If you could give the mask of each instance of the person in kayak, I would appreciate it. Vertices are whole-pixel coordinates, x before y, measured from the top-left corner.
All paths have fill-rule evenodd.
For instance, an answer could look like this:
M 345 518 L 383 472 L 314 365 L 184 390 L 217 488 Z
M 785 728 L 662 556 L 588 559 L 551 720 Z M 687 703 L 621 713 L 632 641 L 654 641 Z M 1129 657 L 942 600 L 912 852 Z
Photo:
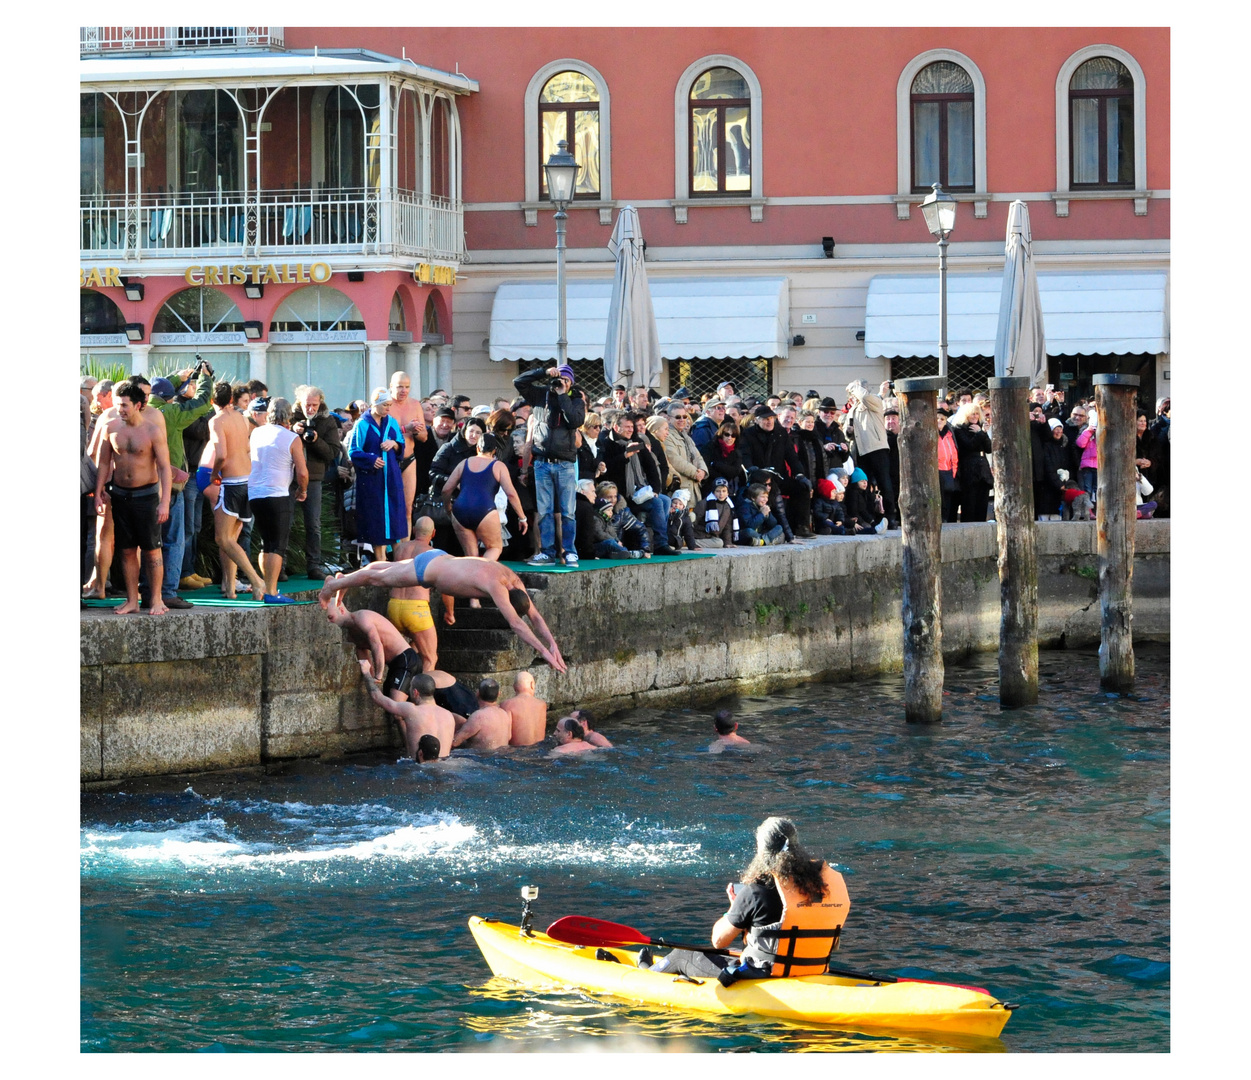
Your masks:
M 711 943 L 715 950 L 726 950 L 741 934 L 746 937 L 741 957 L 676 949 L 653 963 L 649 949 L 640 950 L 639 967 L 696 978 L 720 976 L 731 965 L 739 968 L 738 977 L 783 977 L 824 973 L 848 915 L 850 901 L 842 875 L 800 845 L 793 821 L 776 816 L 767 818 L 756 830 L 756 854 L 737 883 L 726 885 L 731 908 L 712 926 Z

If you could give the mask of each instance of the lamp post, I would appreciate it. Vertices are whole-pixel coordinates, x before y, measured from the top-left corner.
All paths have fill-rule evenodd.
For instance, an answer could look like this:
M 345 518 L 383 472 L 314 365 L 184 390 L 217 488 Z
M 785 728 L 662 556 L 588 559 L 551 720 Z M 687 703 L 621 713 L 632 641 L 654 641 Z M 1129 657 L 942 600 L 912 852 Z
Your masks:
M 557 242 L 558 358 L 558 367 L 567 364 L 565 260 L 566 208 L 572 199 L 576 180 L 580 167 L 573 155 L 568 152 L 568 143 L 561 139 L 556 152 L 552 154 L 544 167 L 546 175 L 549 198 L 557 210 L 555 215 Z
M 939 378 L 945 380 L 948 372 L 947 337 L 947 298 L 946 281 L 948 236 L 954 230 L 957 202 L 951 195 L 943 191 L 940 184 L 934 183 L 930 194 L 926 196 L 920 207 L 929 230 L 938 239 L 939 255 L 939 279 L 940 287 L 939 310 L 940 331 L 939 350 Z

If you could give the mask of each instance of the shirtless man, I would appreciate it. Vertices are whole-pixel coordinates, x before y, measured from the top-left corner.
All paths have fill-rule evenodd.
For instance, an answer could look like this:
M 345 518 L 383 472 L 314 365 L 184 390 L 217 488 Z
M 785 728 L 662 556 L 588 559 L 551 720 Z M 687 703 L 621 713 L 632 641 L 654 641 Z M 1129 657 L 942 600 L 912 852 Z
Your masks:
M 422 659 L 424 672 L 433 672 L 437 666 L 437 634 L 429 607 L 429 589 L 415 585 L 392 588 L 387 607 L 387 617 L 411 643 Z M 421 516 L 414 525 L 412 539 L 399 542 L 394 549 L 394 562 L 409 561 L 429 549 L 435 528 L 432 518 Z
M 589 712 L 581 708 L 575 708 L 569 715 L 581 725 L 584 733 L 583 738 L 594 747 L 601 748 L 613 748 L 613 744 L 602 734 L 592 729 L 592 718 Z
M 236 570 L 241 569 L 247 577 L 254 599 L 264 595 L 266 586 L 237 540 L 245 522 L 251 521 L 247 484 L 251 469 L 249 440 L 251 429 L 248 422 L 233 404 L 233 391 L 230 383 L 222 381 L 215 384 L 213 397 L 214 415 L 208 422 L 209 438 L 199 465 L 196 480 L 197 487 L 209 496 L 213 504 L 215 537 L 221 559 L 222 576 L 221 591 L 227 599 L 236 599 Z
M 146 396 L 141 386 L 127 379 L 115 388 L 119 416 L 108 423 L 101 445 L 95 497 L 97 515 L 104 517 L 107 504 L 112 503 L 116 542 L 121 550 L 128 599 L 115 612 L 123 615 L 139 612 L 140 548 L 154 589 L 149 614 L 162 615 L 168 610 L 159 596 L 163 570 L 161 551 L 161 524 L 168 520 L 172 478 L 168 450 L 164 434 L 145 421 Z
M 553 733 L 554 738 L 557 744 L 550 754 L 554 756 L 592 751 L 597 748 L 591 743 L 585 740 L 585 730 L 579 722 L 571 717 L 564 717 L 558 721 Z
M 385 670 L 384 690 L 395 701 L 407 701 L 411 677 L 421 673 L 421 659 L 396 628 L 383 616 L 368 609 L 352 612 L 342 606 L 336 597 L 327 608 L 329 621 L 341 629 L 355 649 L 358 661 L 368 662 L 373 678 L 381 681 Z
M 380 682 L 371 674 L 369 661 L 363 658 L 358 662 L 370 692 L 371 699 L 386 712 L 396 718 L 404 735 L 407 755 L 418 761 L 418 746 L 424 736 L 433 736 L 437 741 L 438 749 L 435 756 L 449 757 L 455 736 L 455 721 L 453 714 L 434 703 L 434 681 L 428 674 L 418 674 L 412 678 L 409 700 L 397 701 L 384 694 Z
M 327 578 L 319 595 L 319 602 L 325 608 L 334 594 L 348 588 L 371 585 L 387 588 L 418 586 L 438 589 L 442 594 L 469 599 L 489 599 L 494 602 L 518 637 L 537 651 L 554 669 L 563 673 L 567 668 L 555 641 L 517 574 L 506 566 L 480 557 L 458 557 L 430 548 L 410 561 L 375 563 L 353 573 Z M 522 619 L 528 615 L 533 631 Z
M 724 709 L 717 711 L 714 717 L 714 726 L 718 736 L 708 747 L 709 752 L 718 753 L 723 751 L 728 747 L 750 745 L 749 740 L 737 734 L 738 723 L 732 719 L 732 715 L 729 710 Z
M 452 745 L 482 750 L 493 750 L 509 745 L 512 728 L 512 721 L 509 713 L 498 706 L 499 684 L 495 679 L 486 678 L 481 681 L 478 691 L 478 709 L 471 714 L 455 735 Z
M 421 401 L 411 396 L 411 379 L 404 371 L 397 371 L 390 378 L 390 390 L 392 405 L 390 415 L 399 425 L 404 435 L 404 447 L 399 459 L 413 456 L 416 451 L 416 442 L 426 442 L 428 435 L 426 421 Z M 402 470 L 406 528 L 411 528 L 412 508 L 417 489 L 417 469 L 411 466 Z M 406 539 L 412 534 L 406 533 Z
M 529 672 L 523 671 L 516 676 L 513 686 L 515 696 L 503 703 L 502 707 L 511 717 L 511 733 L 509 744 L 515 746 L 531 745 L 542 741 L 546 736 L 547 703 L 535 696 L 535 680 Z

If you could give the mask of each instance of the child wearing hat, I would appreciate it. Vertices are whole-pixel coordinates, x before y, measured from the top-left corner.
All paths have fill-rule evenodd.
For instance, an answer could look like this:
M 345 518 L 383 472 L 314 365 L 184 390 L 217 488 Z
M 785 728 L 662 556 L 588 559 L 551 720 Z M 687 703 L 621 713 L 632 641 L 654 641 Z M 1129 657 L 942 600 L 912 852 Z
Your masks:
M 684 488 L 672 493 L 668 527 L 668 546 L 678 553 L 684 549 L 696 550 L 698 545 L 689 508 L 690 495 Z
M 739 538 L 739 522 L 736 509 L 730 497 L 728 480 L 720 475 L 713 482 L 712 491 L 702 503 L 702 528 L 697 537 L 697 546 L 703 548 L 731 547 Z
M 844 507 L 842 501 L 842 489 L 836 481 L 827 478 L 816 481 L 816 493 L 812 507 L 813 519 L 815 531 L 820 535 L 844 535 L 846 531 Z

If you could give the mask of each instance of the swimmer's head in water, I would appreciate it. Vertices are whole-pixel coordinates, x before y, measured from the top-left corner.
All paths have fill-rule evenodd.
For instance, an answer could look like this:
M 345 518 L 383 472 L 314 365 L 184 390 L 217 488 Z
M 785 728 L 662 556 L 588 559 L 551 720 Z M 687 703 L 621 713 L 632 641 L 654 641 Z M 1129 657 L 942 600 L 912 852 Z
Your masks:
M 416 749 L 416 756 L 415 760 L 419 763 L 435 760 L 439 757 L 441 748 L 438 739 L 432 735 L 424 735 L 419 739 Z
M 737 726 L 729 710 L 723 709 L 716 712 L 714 719 L 714 725 L 717 732 L 722 735 L 729 734 L 733 732 Z
M 497 681 L 491 678 L 485 678 L 479 683 L 478 693 L 478 697 L 482 702 L 493 703 L 498 699 L 499 693 L 499 685 Z
M 509 600 L 515 612 L 520 616 L 524 617 L 529 613 L 531 606 L 531 601 L 525 589 L 515 588 L 508 591 Z
M 581 724 L 572 717 L 564 717 L 558 721 L 556 727 L 557 741 L 563 743 L 568 741 L 584 739 L 585 731 Z
M 421 673 L 414 676 L 410 682 L 410 698 L 415 697 L 421 700 L 433 699 L 436 687 L 433 677 L 427 673 Z

